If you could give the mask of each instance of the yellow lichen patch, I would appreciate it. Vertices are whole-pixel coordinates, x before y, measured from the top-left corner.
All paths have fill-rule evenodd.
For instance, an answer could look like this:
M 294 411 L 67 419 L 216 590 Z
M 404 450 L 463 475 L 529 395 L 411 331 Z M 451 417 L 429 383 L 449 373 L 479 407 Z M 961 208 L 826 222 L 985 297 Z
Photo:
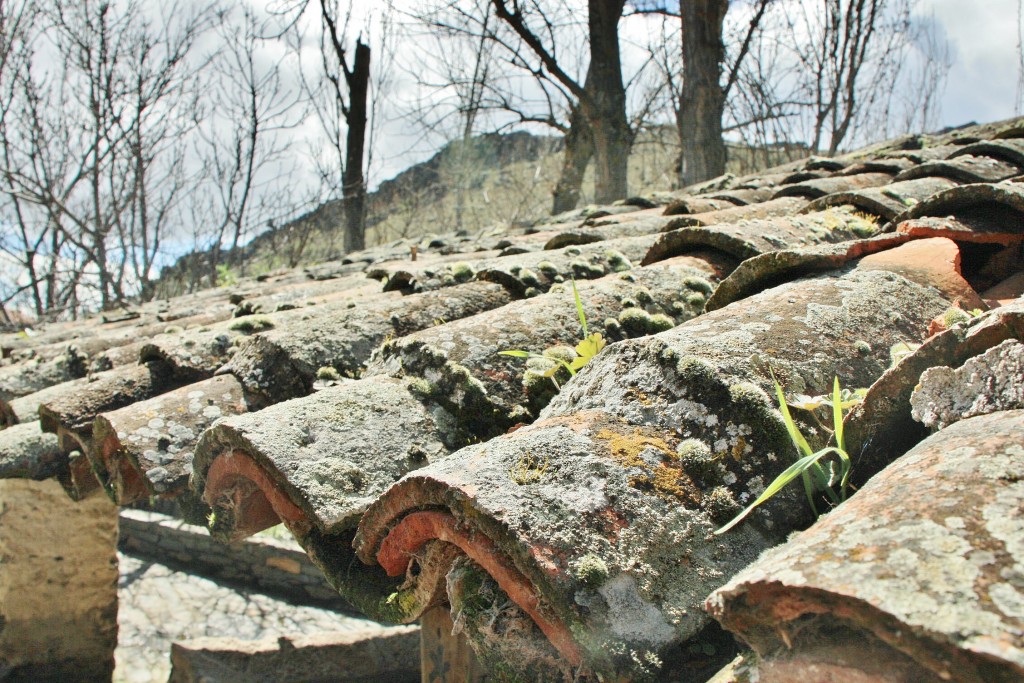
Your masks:
M 642 470 L 644 474 L 637 474 L 630 479 L 630 485 L 641 490 L 651 490 L 664 497 L 668 497 L 692 504 L 698 503 L 701 497 L 699 489 L 690 477 L 680 468 L 677 453 L 660 437 L 645 435 L 638 427 L 630 434 L 624 434 L 608 429 L 600 429 L 595 437 L 607 442 L 611 457 L 623 467 Z M 650 450 L 657 451 L 661 462 L 653 465 L 641 455 Z
M 693 505 L 698 504 L 701 498 L 700 492 L 687 474 L 676 468 L 661 464 L 653 472 L 652 482 L 654 490 L 660 494 L 668 495 Z
M 715 453 L 713 457 L 714 460 L 722 460 L 730 456 L 734 461 L 740 461 L 747 450 L 748 445 L 745 439 L 741 436 L 739 436 L 733 445 L 721 451 Z
M 634 387 L 631 387 L 626 390 L 626 399 L 634 400 L 644 406 L 650 406 L 653 402 L 651 398 L 644 392 L 639 390 Z
M 662 439 L 658 437 L 644 435 L 639 428 L 635 428 L 632 434 L 624 434 L 605 428 L 597 432 L 596 437 L 607 442 L 612 455 L 617 461 L 627 466 L 645 466 L 639 455 L 650 448 L 655 448 L 663 454 L 665 458 L 675 459 L 676 455 L 673 449 Z

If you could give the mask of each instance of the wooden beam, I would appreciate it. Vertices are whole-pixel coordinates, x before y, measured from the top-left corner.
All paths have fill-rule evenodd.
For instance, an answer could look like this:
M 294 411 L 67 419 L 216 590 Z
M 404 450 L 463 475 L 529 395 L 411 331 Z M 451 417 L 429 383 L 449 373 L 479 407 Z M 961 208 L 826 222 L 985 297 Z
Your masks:
M 487 680 L 486 673 L 471 648 L 466 637 L 461 633 L 453 635 L 453 623 L 451 619 L 449 606 L 445 604 L 427 611 L 421 618 L 421 683 L 481 683 Z

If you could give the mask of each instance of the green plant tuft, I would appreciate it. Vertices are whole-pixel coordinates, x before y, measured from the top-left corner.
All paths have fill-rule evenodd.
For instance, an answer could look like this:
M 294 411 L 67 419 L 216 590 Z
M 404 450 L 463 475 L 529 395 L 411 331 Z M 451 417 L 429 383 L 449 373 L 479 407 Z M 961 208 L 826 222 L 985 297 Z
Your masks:
M 809 504 L 817 516 L 818 512 L 815 500 L 817 495 L 824 494 L 832 505 L 837 505 L 846 499 L 848 492 L 851 461 L 844 444 L 843 425 L 844 410 L 851 408 L 861 400 L 866 390 L 861 389 L 853 392 L 841 390 L 838 377 L 834 378 L 833 391 L 829 397 L 798 397 L 799 403 L 795 406 L 812 412 L 827 405 L 831 406 L 832 420 L 832 435 L 835 445 L 813 451 L 807 440 L 800 431 L 791 414 L 781 386 L 772 373 L 781 413 L 791 440 L 798 451 L 798 459 L 771 482 L 758 498 L 715 533 L 722 534 L 734 527 L 757 507 L 768 500 L 799 476 L 802 480 Z M 821 463 L 829 455 L 835 455 L 838 472 L 835 467 L 826 470 Z
M 903 342 L 898 342 L 890 348 L 890 365 L 891 367 L 896 365 L 906 357 L 910 355 L 920 348 L 921 344 L 914 344 Z
M 550 378 L 557 388 L 561 388 L 554 376 L 562 367 L 572 376 L 604 348 L 606 341 L 600 333 L 589 333 L 585 314 L 575 281 L 571 280 L 575 304 L 582 330 L 582 338 L 571 351 L 572 357 L 560 350 L 569 347 L 553 347 L 541 354 L 522 350 L 508 350 L 498 352 L 502 355 L 527 359 L 528 364 L 527 372 L 524 376 L 524 383 L 528 388 L 534 384 L 536 378 L 528 376 L 531 372 Z M 531 368 L 530 361 L 538 358 L 552 364 L 541 372 L 535 363 Z
M 517 484 L 521 486 L 540 482 L 548 470 L 549 462 L 546 457 L 542 460 L 528 453 L 521 457 L 517 462 L 509 471 L 510 478 Z

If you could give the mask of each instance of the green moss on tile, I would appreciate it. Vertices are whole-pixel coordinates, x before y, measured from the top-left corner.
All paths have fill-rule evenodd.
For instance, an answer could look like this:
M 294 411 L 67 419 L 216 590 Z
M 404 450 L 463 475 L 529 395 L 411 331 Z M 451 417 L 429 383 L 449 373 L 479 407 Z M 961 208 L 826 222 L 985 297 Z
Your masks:
M 593 554 L 587 554 L 578 561 L 573 568 L 574 573 L 581 584 L 591 589 L 596 589 L 606 582 L 610 574 L 609 569 L 605 561 L 598 556 Z
M 713 285 L 706 279 L 695 276 L 689 276 L 683 279 L 683 285 L 692 290 L 708 295 L 712 293 L 714 289 Z
M 471 280 L 474 276 L 475 272 L 471 266 L 465 262 L 458 262 L 448 266 L 452 277 L 456 282 L 461 283 Z
M 740 504 L 736 501 L 731 491 L 726 486 L 719 486 L 714 488 L 705 500 L 705 507 L 712 519 L 717 524 L 722 524 L 726 523 L 730 520 L 742 509 Z
M 621 328 L 631 336 L 639 336 L 658 333 L 670 329 L 675 326 L 675 322 L 668 316 L 664 314 L 649 314 L 644 309 L 637 307 L 629 307 L 622 311 L 617 318 Z
M 342 378 L 339 372 L 332 366 L 324 366 L 317 369 L 316 376 L 318 380 L 327 381 L 340 381 Z
M 274 323 L 265 317 L 257 316 L 247 316 L 238 319 L 229 326 L 231 330 L 249 334 L 270 329 L 274 327 Z
M 627 257 L 618 250 L 608 249 L 604 251 L 604 255 L 612 272 L 621 272 L 630 270 L 632 265 Z

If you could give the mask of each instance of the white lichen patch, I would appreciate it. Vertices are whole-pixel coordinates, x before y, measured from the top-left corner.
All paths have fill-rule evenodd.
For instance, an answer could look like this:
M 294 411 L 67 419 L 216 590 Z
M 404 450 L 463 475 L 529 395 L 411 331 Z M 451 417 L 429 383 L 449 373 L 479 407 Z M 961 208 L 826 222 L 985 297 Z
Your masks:
M 647 643 L 655 647 L 668 643 L 674 638 L 675 631 L 658 608 L 641 597 L 637 590 L 636 583 L 631 575 L 622 573 L 604 583 L 598 590 L 607 605 L 611 631 L 618 636 L 636 642 Z
M 952 516 L 945 518 L 944 523 L 947 528 L 955 530 L 963 530 L 965 527 L 965 523 L 962 517 L 955 516 Z
M 973 357 L 955 370 L 948 367 L 934 367 L 925 371 L 911 398 L 912 416 L 927 426 L 941 429 L 959 420 L 1000 410 L 1024 408 L 1024 344 L 1011 339 L 991 348 L 983 354 Z
M 181 442 L 190 441 L 195 438 L 196 435 L 193 429 L 185 425 L 174 422 L 170 422 L 167 430 L 170 436 L 176 440 Z
M 994 500 L 982 509 L 981 514 L 986 530 L 991 537 L 1002 542 L 1007 553 L 1019 563 L 1024 562 L 1024 481 L 1018 481 L 999 490 Z M 1024 447 L 1016 447 L 1020 450 L 1024 450 Z M 1018 458 L 1024 455 L 1019 453 Z
M 1024 620 L 1024 595 L 1021 591 L 1007 583 L 999 583 L 992 586 L 989 590 L 989 596 L 997 608 L 1006 616 L 1017 619 Z
M 974 586 L 981 573 L 979 567 L 968 558 L 972 547 L 967 541 L 951 534 L 943 527 L 929 520 L 904 520 L 897 526 L 879 525 L 877 520 L 847 521 L 845 532 L 834 541 L 848 553 L 862 547 L 886 546 L 893 549 L 881 561 L 865 562 L 848 560 L 820 562 L 815 571 L 817 575 L 834 576 L 858 597 L 898 617 L 902 622 L 947 633 L 959 633 L 966 636 L 1000 629 L 1000 619 L 995 615 L 978 609 Z
M 606 483 L 604 479 L 597 477 L 588 478 L 584 485 L 567 492 L 565 488 L 541 483 L 537 488 L 540 495 L 548 497 L 559 497 L 565 506 L 582 514 L 592 514 L 604 509 L 609 505 L 609 500 L 604 491 Z

